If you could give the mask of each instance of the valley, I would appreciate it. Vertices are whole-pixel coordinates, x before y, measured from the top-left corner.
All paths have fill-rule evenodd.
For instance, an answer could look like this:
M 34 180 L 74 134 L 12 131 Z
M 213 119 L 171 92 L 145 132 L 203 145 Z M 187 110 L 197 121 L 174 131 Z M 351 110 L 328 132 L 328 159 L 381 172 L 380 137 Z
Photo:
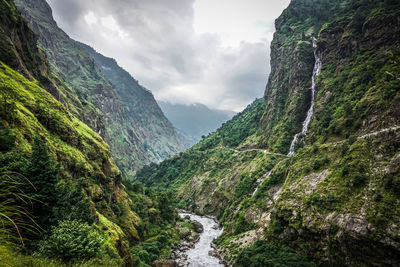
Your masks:
M 17 266 L 274 266 L 399 266 L 400 259 L 400 3 L 392 0 L 292 0 L 275 21 L 275 30 L 270 48 L 270 71 L 264 94 L 237 113 L 213 109 L 202 104 L 157 102 L 152 92 L 121 66 L 129 60 L 118 60 L 105 56 L 93 47 L 74 40 L 57 25 L 48 1 L 43 0 L 0 0 L 0 265 Z M 145 72 L 154 71 L 153 84 L 165 84 L 157 93 L 178 92 L 176 99 L 207 97 L 206 90 L 189 92 L 190 84 L 186 80 L 174 88 L 184 72 L 192 83 L 207 71 L 197 69 L 206 59 L 196 58 L 196 76 L 190 70 L 189 62 L 178 55 L 189 52 L 195 58 L 195 41 L 190 49 L 178 51 L 174 42 L 167 52 L 160 43 L 153 42 L 143 57 L 132 57 Z M 104 17 L 92 12 L 75 21 L 92 27 L 99 24 L 127 39 L 133 38 L 121 30 L 120 20 Z M 129 16 L 131 23 L 153 31 L 157 27 L 139 14 L 148 11 L 128 1 L 137 16 Z M 162 68 L 165 58 L 173 60 L 174 71 L 167 73 Z M 204 34 L 207 46 L 212 44 L 212 34 Z M 142 30 L 143 40 L 155 33 Z M 77 6 L 94 9 L 88 1 Z M 180 16 L 161 13 L 173 21 Z M 155 56 L 153 48 L 162 53 L 162 57 Z M 236 88 L 222 98 L 232 97 Z M 148 9 L 160 4 L 153 1 Z M 152 59 L 161 67 L 150 65 Z

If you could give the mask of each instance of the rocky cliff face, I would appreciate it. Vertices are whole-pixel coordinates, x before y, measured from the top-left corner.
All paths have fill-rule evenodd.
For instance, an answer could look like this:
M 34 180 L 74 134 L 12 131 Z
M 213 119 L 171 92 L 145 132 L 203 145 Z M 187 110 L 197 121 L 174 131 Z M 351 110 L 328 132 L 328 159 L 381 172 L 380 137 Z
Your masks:
M 108 108 L 119 105 L 113 105 L 113 101 L 118 101 L 118 96 L 113 92 L 109 83 L 100 75 L 100 71 L 95 68 L 95 64 L 91 61 L 87 54 L 82 51 L 65 33 L 58 28 L 56 23 L 52 17 L 52 12 L 50 6 L 44 1 L 26 1 L 14 1 L 31 28 L 38 36 L 39 42 L 49 61 L 53 72 L 66 81 L 73 91 L 71 93 L 78 96 L 77 106 L 74 110 L 76 115 L 86 123 L 93 129 L 104 137 L 105 131 L 104 119 L 102 111 L 99 107 L 102 105 Z M 106 95 L 110 98 L 107 103 L 101 103 Z M 93 95 L 88 93 L 93 91 Z
M 132 153 L 132 147 L 124 145 L 126 142 L 115 144 L 120 152 L 116 156 L 120 167 L 127 171 L 136 169 L 139 167 L 152 162 L 158 162 L 184 150 L 183 139 L 175 130 L 172 124 L 164 115 L 154 98 L 153 94 L 148 90 L 140 85 L 129 73 L 119 66 L 115 60 L 104 56 L 98 53 L 92 48 L 82 43 L 78 43 L 95 61 L 97 66 L 115 89 L 122 102 L 125 116 L 124 124 L 131 130 L 130 134 L 135 138 L 137 153 Z M 126 141 L 133 137 L 126 136 Z
M 183 146 L 177 134 L 170 123 L 164 118 L 151 94 L 142 88 L 138 96 L 137 82 L 132 79 L 114 63 L 116 71 L 112 74 L 104 73 L 87 51 L 74 41 L 58 27 L 52 16 L 51 7 L 43 0 L 38 1 L 26 0 L 17 0 L 16 4 L 34 32 L 39 35 L 39 43 L 48 57 L 52 71 L 69 85 L 72 91 L 68 92 L 69 98 L 73 98 L 70 109 L 73 113 L 103 137 L 109 145 L 118 165 L 128 175 L 145 164 L 163 159 L 182 150 Z M 145 122 L 152 118 L 151 124 Z M 126 99 L 134 100 L 133 103 L 127 101 Z M 117 82 L 117 76 L 121 81 Z
M 400 7 L 398 1 L 351 1 L 297 0 L 292 2 L 276 22 L 276 31 L 272 45 L 271 73 L 265 93 L 266 108 L 260 111 L 254 104 L 228 122 L 216 132 L 185 153 L 138 174 L 138 178 L 151 186 L 177 188 L 181 206 L 199 212 L 216 214 L 224 226 L 224 233 L 216 242 L 221 254 L 229 261 L 242 266 L 236 259 L 249 255 L 261 263 L 271 246 L 289 247 L 320 265 L 348 266 L 361 265 L 398 265 L 400 251 L 399 236 L 400 232 L 399 187 L 400 176 L 398 160 L 400 155 L 399 102 L 400 98 L 399 62 L 399 17 Z M 299 142 L 293 157 L 286 157 L 293 136 L 300 131 L 310 104 L 310 86 L 314 60 L 311 36 L 317 38 L 317 54 L 322 61 L 322 70 L 316 81 L 316 94 L 313 118 L 303 142 Z M 257 240 L 263 240 L 265 251 L 253 245 Z M 280 253 L 284 257 L 288 250 L 282 249 Z M 252 130 L 242 132 L 243 125 Z
M 276 31 L 271 46 L 271 71 L 264 95 L 267 104 L 266 111 L 262 120 L 261 127 L 264 132 L 264 146 L 272 150 L 282 153 L 287 153 L 294 134 L 300 132 L 302 123 L 306 116 L 307 111 L 310 105 L 311 91 L 310 93 L 311 82 L 310 78 L 312 74 L 314 63 L 314 58 L 312 44 L 312 37 L 317 36 L 322 25 L 347 5 L 344 1 L 340 6 L 338 2 L 310 1 L 292 1 L 289 6 L 275 22 Z

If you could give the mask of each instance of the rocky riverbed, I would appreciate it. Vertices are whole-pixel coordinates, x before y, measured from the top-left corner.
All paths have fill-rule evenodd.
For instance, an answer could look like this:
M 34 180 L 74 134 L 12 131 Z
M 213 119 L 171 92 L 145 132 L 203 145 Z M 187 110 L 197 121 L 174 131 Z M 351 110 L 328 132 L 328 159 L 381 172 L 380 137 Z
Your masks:
M 207 216 L 201 216 L 189 213 L 181 212 L 180 216 L 184 218 L 188 215 L 193 223 L 194 229 L 194 233 L 192 233 L 186 229 L 181 229 L 181 237 L 185 238 L 179 245 L 176 250 L 172 253 L 172 257 L 176 262 L 178 267 L 199 267 L 226 266 L 219 258 L 218 252 L 214 249 L 212 241 L 222 233 L 223 229 L 218 224 L 215 218 Z

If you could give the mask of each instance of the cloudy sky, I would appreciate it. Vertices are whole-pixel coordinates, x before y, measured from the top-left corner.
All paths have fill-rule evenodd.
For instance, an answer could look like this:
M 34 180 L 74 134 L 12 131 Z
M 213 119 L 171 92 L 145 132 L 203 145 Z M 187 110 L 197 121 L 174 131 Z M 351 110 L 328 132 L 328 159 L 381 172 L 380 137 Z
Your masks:
M 115 58 L 121 66 L 131 73 L 142 85 L 151 90 L 157 99 L 181 104 L 202 103 L 212 108 L 240 111 L 257 97 L 262 97 L 269 72 L 269 46 L 274 30 L 274 21 L 288 4 L 290 0 L 47 0 L 53 9 L 53 14 L 59 26 L 73 38 L 92 46 L 99 52 L 106 56 Z

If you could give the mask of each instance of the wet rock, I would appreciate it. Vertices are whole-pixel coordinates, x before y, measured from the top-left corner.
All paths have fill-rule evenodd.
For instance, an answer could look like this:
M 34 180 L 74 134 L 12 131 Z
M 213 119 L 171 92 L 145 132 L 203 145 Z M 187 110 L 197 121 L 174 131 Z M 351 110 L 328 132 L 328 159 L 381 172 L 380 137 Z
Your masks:
M 208 256 L 209 255 L 213 257 L 218 257 L 219 255 L 217 251 L 213 250 L 212 250 L 208 252 Z
M 197 242 L 198 242 L 200 238 L 200 234 L 195 232 L 194 232 L 190 235 L 191 236 L 187 238 L 187 241 L 196 243 Z
M 202 233 L 204 230 L 203 226 L 200 222 L 196 221 L 192 221 L 192 223 L 194 227 L 195 232 L 200 233 Z
M 185 260 L 181 260 L 179 261 L 177 266 L 180 267 L 187 267 L 189 265 L 187 261 Z

